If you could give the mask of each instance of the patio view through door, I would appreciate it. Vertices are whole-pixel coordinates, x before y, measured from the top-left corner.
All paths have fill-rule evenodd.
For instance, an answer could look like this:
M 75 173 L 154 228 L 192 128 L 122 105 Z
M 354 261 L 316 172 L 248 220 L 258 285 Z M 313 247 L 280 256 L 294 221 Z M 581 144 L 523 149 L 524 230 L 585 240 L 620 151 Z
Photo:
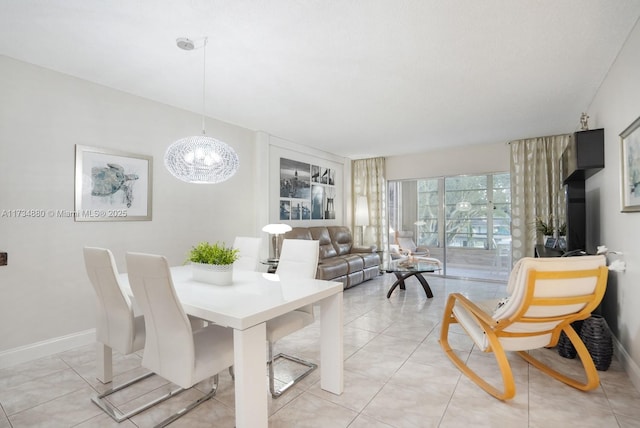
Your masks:
M 440 259 L 444 264 L 444 274 L 448 276 L 506 281 L 511 269 L 511 226 L 510 173 L 493 173 L 491 174 L 458 176 L 389 182 L 389 213 L 390 231 L 389 242 L 394 244 L 396 236 L 412 237 L 416 245 L 428 248 L 431 256 Z

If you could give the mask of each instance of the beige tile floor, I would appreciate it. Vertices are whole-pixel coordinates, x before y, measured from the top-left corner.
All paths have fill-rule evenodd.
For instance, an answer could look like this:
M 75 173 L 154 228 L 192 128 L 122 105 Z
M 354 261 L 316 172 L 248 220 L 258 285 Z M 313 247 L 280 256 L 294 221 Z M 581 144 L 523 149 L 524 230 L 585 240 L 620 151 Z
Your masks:
M 434 277 L 429 278 L 435 297 L 427 300 L 416 279 L 409 279 L 406 291 L 396 291 L 389 300 L 384 296 L 394 277 L 383 275 L 344 292 L 344 320 L 345 390 L 340 397 L 320 390 L 318 369 L 280 398 L 269 402 L 270 428 L 299 427 L 337 428 L 474 427 L 524 427 L 539 428 L 568 426 L 591 427 L 640 427 L 640 393 L 635 389 L 615 358 L 609 370 L 600 373 L 602 385 L 596 390 L 586 393 L 575 390 L 544 375 L 515 356 L 511 359 L 516 380 L 517 396 L 509 402 L 500 402 L 482 391 L 459 372 L 444 355 L 437 342 L 444 302 L 449 292 L 462 292 L 474 299 L 502 297 L 505 285 Z M 90 401 L 91 394 L 104 388 L 94 377 L 94 346 L 86 346 L 35 361 L 0 370 L 0 428 L 39 427 L 148 427 L 183 406 L 186 401 L 202 395 L 208 386 L 208 380 L 152 409 L 117 425 Z M 226 372 L 221 375 L 220 387 L 216 396 L 171 425 L 177 427 L 234 427 L 234 390 L 231 378 Z M 278 349 L 318 362 L 319 327 L 317 323 L 278 342 Z M 478 352 L 463 334 L 455 334 L 452 341 L 460 352 L 465 354 L 478 371 L 490 378 L 499 379 L 493 357 Z M 170 387 L 163 380 L 153 376 L 143 384 L 119 394 L 114 400 L 124 408 Z M 114 356 L 114 371 L 117 383 L 140 372 L 140 355 Z M 562 358 L 553 350 L 542 350 L 537 353 L 569 371 L 579 370 L 579 362 Z

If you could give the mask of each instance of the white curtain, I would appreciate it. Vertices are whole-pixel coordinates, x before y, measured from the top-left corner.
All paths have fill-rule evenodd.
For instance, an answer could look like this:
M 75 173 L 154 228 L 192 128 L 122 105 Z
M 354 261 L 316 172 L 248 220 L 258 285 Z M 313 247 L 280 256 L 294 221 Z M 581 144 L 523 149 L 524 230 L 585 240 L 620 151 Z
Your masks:
M 519 140 L 510 142 L 511 156 L 512 232 L 512 256 L 514 262 L 525 256 L 533 256 L 535 245 L 542 242 L 536 235 L 535 224 L 536 218 L 540 217 L 546 221 L 550 218 L 557 231 L 559 224 L 564 223 L 566 207 L 560 167 L 560 160 L 563 151 L 572 138 L 571 134 L 560 135 Z
M 385 174 L 385 159 L 380 157 L 353 161 L 352 168 L 353 198 L 352 204 L 354 213 L 358 196 L 365 196 L 367 200 L 369 212 L 369 225 L 364 227 L 363 240 L 363 245 L 376 245 L 379 250 L 386 251 L 388 244 L 388 234 L 384 231 L 388 231 L 387 210 L 387 192 Z M 356 230 L 355 224 L 352 224 L 352 230 Z

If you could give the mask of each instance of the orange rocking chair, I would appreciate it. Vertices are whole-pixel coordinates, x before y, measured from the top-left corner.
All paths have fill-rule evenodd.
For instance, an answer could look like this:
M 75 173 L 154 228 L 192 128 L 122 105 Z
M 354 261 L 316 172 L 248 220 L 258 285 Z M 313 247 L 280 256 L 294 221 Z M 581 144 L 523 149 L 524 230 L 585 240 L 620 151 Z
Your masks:
M 572 321 L 586 319 L 602 300 L 606 288 L 608 271 L 604 255 L 562 258 L 523 258 L 517 262 L 511 273 L 507 290 L 510 295 L 499 307 L 496 303 L 479 302 L 475 303 L 458 293 L 450 294 L 445 309 L 440 339 L 440 343 L 446 354 L 461 371 L 489 394 L 501 400 L 513 398 L 516 392 L 513 374 L 505 351 L 515 351 L 526 361 L 543 372 L 566 384 L 583 391 L 591 390 L 599 386 L 599 378 L 592 359 L 583 342 L 571 326 Z M 494 353 L 501 373 L 503 384 L 501 389 L 489 383 L 470 368 L 452 349 L 449 343 L 449 331 L 451 323 L 459 323 L 481 351 Z M 577 380 L 559 372 L 530 355 L 527 351 L 556 345 L 563 330 L 576 349 L 586 375 L 586 381 Z

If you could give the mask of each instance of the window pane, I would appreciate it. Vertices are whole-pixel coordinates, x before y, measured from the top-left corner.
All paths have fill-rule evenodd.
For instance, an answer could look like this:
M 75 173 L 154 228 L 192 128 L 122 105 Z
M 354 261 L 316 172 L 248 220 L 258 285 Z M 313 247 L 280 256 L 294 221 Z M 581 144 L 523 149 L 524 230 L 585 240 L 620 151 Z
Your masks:
M 493 187 L 496 189 L 500 188 L 501 189 L 510 189 L 510 174 L 504 173 L 506 174 L 497 174 L 493 175 Z
M 430 179 L 428 180 L 418 180 L 417 211 L 416 230 L 417 240 L 415 241 L 418 246 L 439 246 L 438 233 L 439 199 L 438 185 L 439 179 Z
M 484 189 L 486 189 L 487 177 L 485 176 L 458 176 L 454 177 L 449 177 L 445 178 L 445 184 L 447 191 L 456 190 Z
M 418 180 L 418 191 L 421 192 L 435 191 L 436 193 L 438 190 L 438 180 L 436 179 L 431 179 L 429 180 Z
M 445 214 L 447 218 L 447 239 L 446 244 L 451 247 L 484 248 L 488 248 L 487 243 L 487 175 L 479 176 L 462 176 L 445 178 Z
M 510 271 L 511 219 L 510 175 L 505 173 L 468 176 L 460 176 L 390 182 L 389 189 L 390 225 L 401 232 L 403 237 L 412 237 L 417 245 L 428 247 L 433 257 L 439 258 L 444 262 L 446 275 L 485 279 L 507 279 Z

